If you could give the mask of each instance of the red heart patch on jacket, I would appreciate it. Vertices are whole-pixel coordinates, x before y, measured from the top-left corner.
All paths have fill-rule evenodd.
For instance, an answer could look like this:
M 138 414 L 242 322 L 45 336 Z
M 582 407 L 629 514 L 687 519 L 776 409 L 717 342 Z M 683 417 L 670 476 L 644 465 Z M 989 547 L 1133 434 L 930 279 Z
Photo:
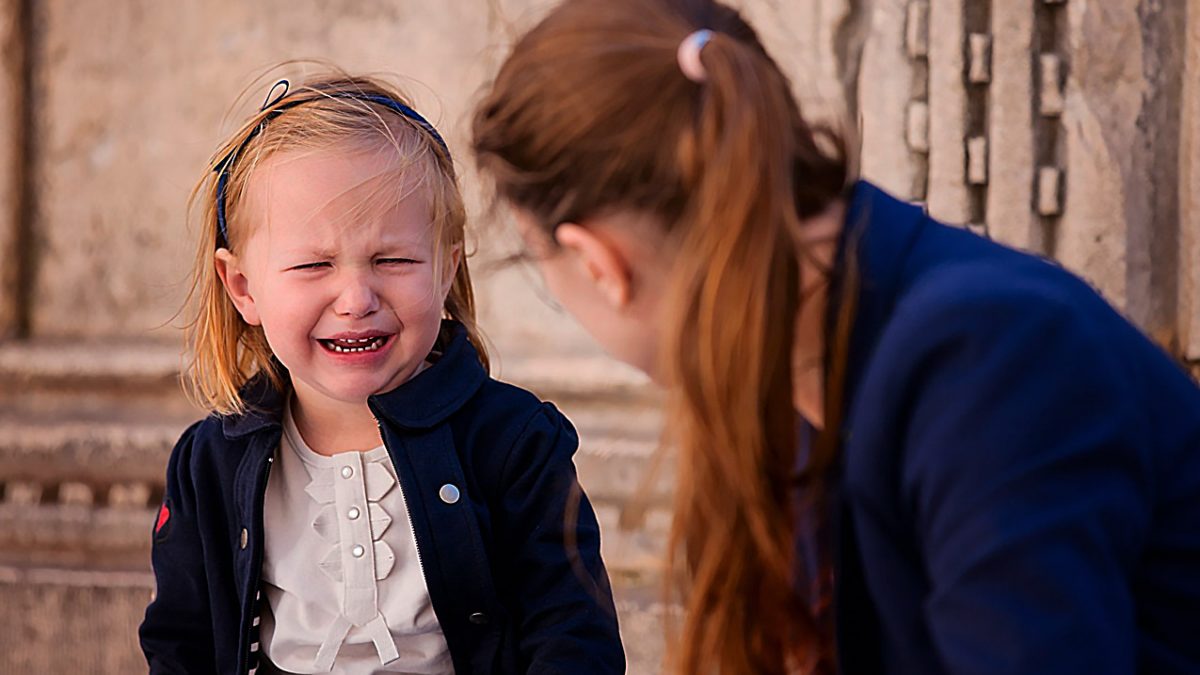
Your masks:
M 155 534 L 158 534 L 162 529 L 169 519 L 170 515 L 169 509 L 165 501 L 160 508 L 155 528 Z

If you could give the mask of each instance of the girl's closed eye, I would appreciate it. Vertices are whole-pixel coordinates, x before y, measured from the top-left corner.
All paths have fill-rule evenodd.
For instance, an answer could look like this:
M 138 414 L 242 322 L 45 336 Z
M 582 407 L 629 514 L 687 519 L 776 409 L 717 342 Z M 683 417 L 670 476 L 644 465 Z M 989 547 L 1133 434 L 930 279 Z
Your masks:
M 424 261 L 408 258 L 390 257 L 388 258 L 380 258 L 376 260 L 378 264 L 393 266 L 403 266 L 420 264 Z
M 287 268 L 290 271 L 298 271 L 313 270 L 332 266 L 329 262 L 320 261 L 322 262 L 313 262 L 297 265 Z

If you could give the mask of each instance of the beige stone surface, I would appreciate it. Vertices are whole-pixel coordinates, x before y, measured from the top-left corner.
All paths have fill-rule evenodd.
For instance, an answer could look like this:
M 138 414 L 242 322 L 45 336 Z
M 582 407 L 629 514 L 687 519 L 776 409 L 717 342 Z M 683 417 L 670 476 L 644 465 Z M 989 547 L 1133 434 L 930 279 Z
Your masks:
M 931 0 L 930 5 L 929 84 L 930 132 L 928 206 L 931 215 L 949 223 L 962 224 L 970 219 L 970 205 L 966 177 L 966 119 L 967 97 L 964 84 L 964 55 L 963 10 L 961 0 Z
M 1200 0 L 1187 0 L 1186 59 L 1183 82 L 1182 134 L 1180 172 L 1181 220 L 1180 302 L 1178 312 L 1182 345 L 1187 358 L 1200 362 Z
M 108 338 L 152 335 L 175 339 L 171 318 L 181 298 L 191 247 L 184 211 L 186 196 L 220 137 L 258 103 L 273 77 L 313 71 L 305 64 L 270 70 L 271 65 L 296 57 L 322 57 L 355 71 L 397 73 L 419 105 L 444 131 L 460 161 L 475 217 L 482 319 L 500 354 L 519 357 L 542 353 L 597 354 L 589 338 L 540 291 L 530 271 L 482 264 L 513 246 L 504 213 L 484 210 L 466 151 L 467 116 L 486 79 L 515 37 L 553 3 L 548 0 L 463 0 L 425 5 L 270 0 L 258 3 L 188 0 L 177 3 L 44 0 L 33 4 L 37 29 L 34 84 L 37 275 L 33 292 L 33 332 L 39 336 Z M 1040 58 L 1032 57 L 1036 4 L 991 2 L 991 59 L 986 153 L 976 153 L 972 176 L 987 179 L 986 219 L 992 236 L 1023 248 L 1052 252 L 1122 305 L 1133 287 L 1142 302 L 1165 284 L 1144 269 L 1156 243 L 1130 247 L 1143 234 L 1125 223 L 1155 222 L 1157 191 L 1149 189 L 1147 135 L 1138 130 L 1147 61 L 1138 0 L 1063 3 L 1058 50 L 1066 82 L 1061 104 L 1041 95 L 1061 118 L 1061 218 L 1049 231 L 1040 218 L 1034 129 Z M 825 120 L 840 115 L 847 90 L 858 98 L 863 174 L 905 198 L 927 196 L 932 214 L 957 223 L 968 217 L 964 82 L 968 45 L 987 37 L 962 35 L 963 0 L 814 0 L 798 3 L 738 0 L 790 77 L 807 110 Z M 1193 321 L 1185 302 L 1195 282 L 1191 239 L 1181 238 L 1180 324 Z M 0 335 L 12 321 L 11 263 L 0 269 Z M 9 209 L 0 214 L 0 255 L 9 252 L 15 229 Z M 3 94 L 12 74 L 0 78 L 0 129 L 9 128 L 13 96 Z M 0 203 L 11 204 L 12 163 L 0 159 Z M 859 46 L 863 54 L 857 86 L 847 83 Z M 927 99 L 927 118 L 915 118 L 913 102 Z M 924 36 L 915 62 L 908 34 Z M 0 29 L 11 14 L 0 10 Z M 913 15 L 929 25 L 913 26 Z
M 0 671 L 7 673 L 63 673 L 97 675 L 122 675 L 145 672 L 146 665 L 137 640 L 137 629 L 153 591 L 153 578 L 147 573 L 99 572 L 67 572 L 51 569 L 19 569 L 0 567 L 0 594 L 6 611 L 0 611 Z M 653 675 L 662 672 L 665 620 L 669 614 L 678 622 L 678 609 L 664 602 L 659 585 L 651 581 L 632 585 L 618 578 L 614 594 L 630 675 Z
M 924 191 L 923 165 L 916 161 L 908 141 L 909 103 L 916 97 L 925 97 L 924 87 L 920 92 L 915 92 L 914 74 L 905 39 L 908 0 L 876 0 L 871 11 L 871 30 L 863 51 L 861 73 L 858 88 L 862 148 L 862 174 L 898 197 L 914 200 Z
M 310 56 L 328 59 L 352 71 L 400 73 L 419 108 L 445 133 L 461 164 L 476 216 L 481 309 L 484 327 L 501 353 L 517 355 L 547 351 L 596 353 L 591 341 L 540 292 L 527 269 L 497 269 L 483 263 L 511 245 L 503 213 L 483 211 L 467 154 L 468 115 L 486 78 L 506 51 L 511 37 L 535 20 L 550 3 L 531 0 L 479 3 L 465 0 L 421 5 L 367 5 L 351 2 L 189 2 L 164 4 L 141 0 L 113 5 L 99 0 L 38 2 L 41 35 L 35 101 L 39 112 L 37 177 L 41 206 L 38 216 L 41 270 L 37 282 L 33 329 L 37 335 L 102 337 L 175 334 L 168 322 L 182 297 L 191 244 L 184 216 L 185 197 L 220 138 L 258 104 L 273 78 L 313 70 L 303 65 L 267 71 L 285 59 Z M 810 3 L 749 2 L 745 8 L 813 111 L 833 110 L 840 102 L 835 59 L 828 55 L 849 4 L 844 0 Z M 244 94 L 229 120 L 222 118 L 243 89 Z
M 137 642 L 136 630 L 150 596 L 152 581 L 144 578 L 128 579 L 123 577 L 99 579 L 91 578 L 55 579 L 40 583 L 26 574 L 6 575 L 0 569 L 0 577 L 10 576 L 0 581 L 0 596 L 6 609 L 0 612 L 0 670 L 6 673 L 81 673 L 111 675 L 146 672 L 146 665 Z
M 17 231 L 19 224 L 19 198 L 22 174 L 21 167 L 23 137 L 22 132 L 22 38 L 18 21 L 18 0 L 0 0 L 0 339 L 14 335 L 17 327 L 17 278 L 18 270 Z
M 673 477 L 670 461 L 648 488 L 646 522 L 625 531 L 618 523 L 658 450 L 659 400 L 643 376 L 602 356 L 588 337 L 551 301 L 530 269 L 486 264 L 515 245 L 504 213 L 485 210 L 466 147 L 471 104 L 512 40 L 554 0 L 450 0 L 434 3 L 365 3 L 349 0 L 39 1 L 35 1 L 36 219 L 39 274 L 32 299 L 35 341 L 0 344 L 0 482 L 0 619 L 0 672 L 136 672 L 144 669 L 133 635 L 152 584 L 146 572 L 147 530 L 161 486 L 161 466 L 178 429 L 197 414 L 177 393 L 178 333 L 170 324 L 191 252 L 184 216 L 185 198 L 219 139 L 258 105 L 274 77 L 312 72 L 312 64 L 269 70 L 283 59 L 319 56 L 355 71 L 393 73 L 446 136 L 460 163 L 474 219 L 482 322 L 495 347 L 498 374 L 555 401 L 574 420 L 581 439 L 576 466 L 598 512 L 633 673 L 659 673 L 665 606 L 653 581 L 661 570 Z M 1062 18 L 1054 50 L 1066 85 L 1061 96 L 1038 77 L 1046 60 L 1033 52 L 1042 2 L 991 1 L 990 41 L 962 34 L 964 0 L 737 0 L 791 79 L 807 112 L 823 119 L 841 114 L 845 92 L 856 93 L 864 175 L 905 198 L 927 197 L 933 214 L 952 221 L 966 220 L 968 179 L 987 182 L 986 225 L 1000 241 L 1057 255 L 1146 327 L 1161 329 L 1167 312 L 1187 355 L 1200 361 L 1200 102 L 1200 0 L 1181 5 L 1143 0 L 1072 0 L 1052 5 Z M 12 321 L 11 257 L 17 167 L 12 158 L 17 110 L 10 40 L 15 0 L 0 1 L 0 337 Z M 984 55 L 990 42 L 986 136 L 966 139 L 964 77 L 983 78 L 980 59 L 963 64 L 964 53 Z M 1037 166 L 1035 122 L 1045 112 L 1060 126 L 1051 166 Z M 1045 200 L 1052 175 L 1064 200 Z M 862 47 L 858 83 L 847 79 Z M 1174 111 L 1171 86 L 1182 89 Z M 92 569 L 38 570 L 49 565 Z
M 1034 30 L 1034 9 L 1031 3 L 991 2 L 992 74 L 989 95 L 990 103 L 988 125 L 989 144 L 988 173 L 989 181 L 986 214 L 989 231 L 995 239 L 1018 248 L 1037 251 L 1046 250 L 1038 221 L 1033 212 L 1035 163 L 1033 131 L 1031 53 Z
M 466 162 L 465 114 L 484 77 L 497 57 L 498 39 L 488 31 L 491 12 L 487 3 L 367 4 L 352 2 L 199 2 L 161 3 L 144 0 L 118 3 L 49 1 L 37 3 L 42 29 L 36 85 L 39 157 L 36 173 L 40 194 L 39 230 L 43 244 L 34 325 L 35 334 L 108 336 L 146 333 L 169 320 L 181 297 L 191 247 L 183 216 L 186 197 L 221 137 L 259 103 L 273 78 L 314 71 L 305 65 L 267 71 L 284 60 L 307 57 L 327 59 L 353 72 L 396 73 L 422 112 L 444 131 L 461 164 Z M 243 89 L 245 94 L 229 120 L 222 119 Z
M 836 32 L 842 21 L 848 18 L 850 0 L 807 0 L 803 2 L 790 2 L 775 0 L 734 0 L 731 4 L 741 9 L 747 19 L 756 28 L 763 43 L 792 81 L 794 91 L 804 107 L 806 113 L 826 119 L 843 114 L 844 110 L 838 63 L 835 53 Z
M 1059 224 L 1056 253 L 1059 260 L 1097 285 L 1111 302 L 1124 307 L 1128 271 L 1126 257 L 1129 227 L 1148 226 L 1154 208 L 1138 124 L 1147 87 L 1143 74 L 1143 49 L 1138 0 L 1109 0 L 1102 3 L 1068 3 L 1067 45 L 1072 59 L 1062 118 L 1066 134 L 1065 199 L 1063 216 Z

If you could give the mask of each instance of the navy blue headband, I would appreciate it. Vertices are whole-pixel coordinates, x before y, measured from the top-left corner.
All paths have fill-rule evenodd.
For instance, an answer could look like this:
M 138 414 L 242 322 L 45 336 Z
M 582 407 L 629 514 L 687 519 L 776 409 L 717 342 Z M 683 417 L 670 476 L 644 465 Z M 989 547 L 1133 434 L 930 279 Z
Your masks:
M 283 103 L 272 109 L 241 143 L 218 162 L 214 170 L 218 175 L 217 183 L 216 206 L 219 240 L 217 244 L 223 246 L 228 245 L 228 231 L 225 205 L 230 169 L 238 154 L 254 137 L 264 129 L 267 123 L 288 109 L 324 98 L 340 98 L 358 100 L 375 103 L 386 107 L 409 119 L 428 132 L 450 158 L 450 153 L 446 142 L 433 126 L 422 116 L 410 107 L 386 96 L 362 93 L 346 92 L 323 94 L 319 97 L 299 99 Z M 286 79 L 276 82 L 269 91 L 267 98 L 260 110 L 265 110 L 286 96 L 289 88 L 289 83 Z M 282 84 L 283 92 L 272 100 L 271 96 Z

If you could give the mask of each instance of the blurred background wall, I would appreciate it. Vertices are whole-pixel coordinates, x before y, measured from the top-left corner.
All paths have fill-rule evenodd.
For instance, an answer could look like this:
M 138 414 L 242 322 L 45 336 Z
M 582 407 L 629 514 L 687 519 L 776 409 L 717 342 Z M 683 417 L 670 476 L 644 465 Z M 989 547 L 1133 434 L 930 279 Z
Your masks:
M 649 518 L 631 531 L 617 528 L 618 513 L 644 471 L 659 428 L 655 396 L 641 376 L 603 357 L 572 322 L 546 302 L 529 270 L 487 267 L 511 245 L 500 215 L 485 210 L 466 151 L 470 109 L 513 38 L 551 4 L 540 0 L 259 0 L 0 0 L 0 672 L 143 672 L 134 632 L 154 583 L 148 571 L 148 544 L 167 454 L 182 427 L 200 414 L 179 393 L 180 335 L 174 315 L 183 297 L 192 248 L 185 201 L 220 139 L 260 103 L 273 79 L 315 72 L 313 64 L 276 65 L 294 59 L 324 59 L 352 72 L 391 74 L 447 137 L 474 208 L 483 324 L 500 355 L 498 373 L 559 403 L 581 428 L 580 473 L 600 515 L 633 673 L 657 672 L 663 605 L 655 583 L 668 514 L 669 474 L 652 489 Z M 1002 241 L 1054 257 L 1086 278 L 1181 361 L 1200 364 L 1200 198 L 1192 188 L 1200 160 L 1200 0 L 745 0 L 741 3 L 813 115 L 856 120 L 863 173 L 904 198 L 926 204 L 931 213 Z

